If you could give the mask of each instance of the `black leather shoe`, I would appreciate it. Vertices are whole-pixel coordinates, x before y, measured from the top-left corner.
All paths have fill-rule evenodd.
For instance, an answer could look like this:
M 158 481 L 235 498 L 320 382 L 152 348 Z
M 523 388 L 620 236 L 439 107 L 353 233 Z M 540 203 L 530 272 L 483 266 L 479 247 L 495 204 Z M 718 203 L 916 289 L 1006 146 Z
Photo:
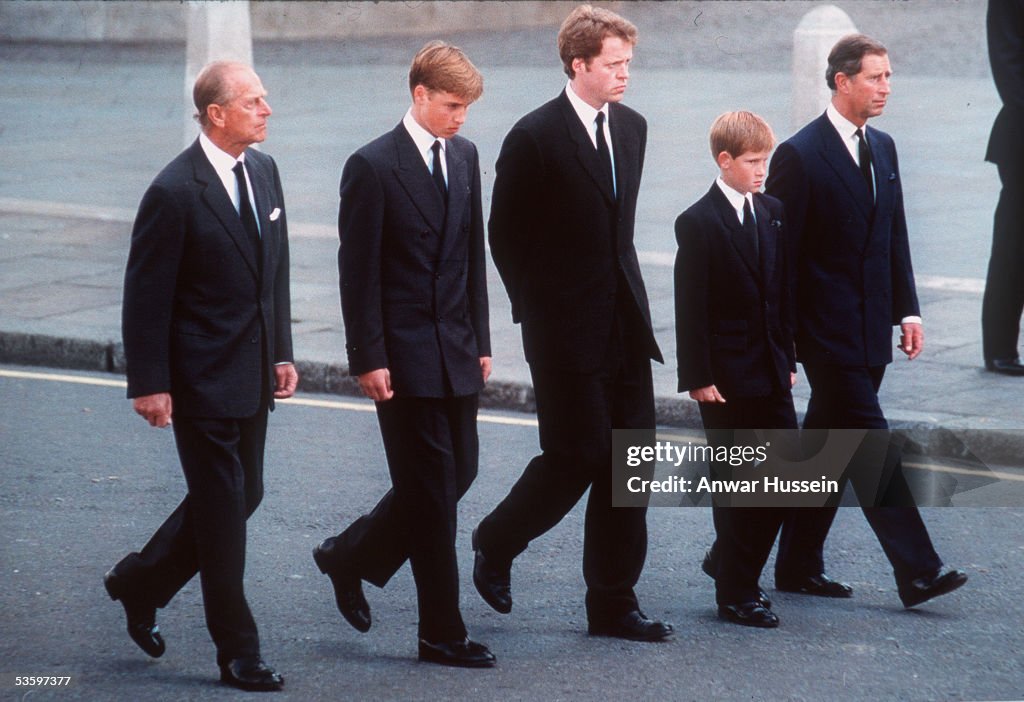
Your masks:
M 734 605 L 719 605 L 718 614 L 720 618 L 733 623 L 751 627 L 768 628 L 776 628 L 779 624 L 779 617 L 756 601 L 742 603 Z
M 1024 364 L 1021 364 L 1019 357 L 1011 359 L 996 359 L 986 360 L 985 364 L 986 370 L 997 373 L 1010 376 L 1024 376 Z
M 122 585 L 118 576 L 111 569 L 104 577 L 104 586 L 112 600 L 120 601 L 125 610 L 127 623 L 127 631 L 131 639 L 147 654 L 152 657 L 157 658 L 163 655 L 165 651 L 165 643 L 155 622 L 156 607 L 141 605 L 124 598 Z
M 701 564 L 701 568 L 704 573 L 713 579 L 715 578 L 712 561 L 712 550 L 709 549 L 705 554 L 704 558 Z M 757 600 L 761 606 L 767 609 L 771 609 L 772 603 L 768 595 L 763 589 L 759 587 Z
M 474 558 L 473 581 L 476 588 L 483 600 L 499 613 L 508 614 L 512 608 L 512 602 L 510 584 L 510 564 L 506 567 L 500 567 L 486 559 L 478 545 L 477 530 L 474 530 L 472 536 L 472 547 L 475 554 Z
M 278 691 L 282 689 L 284 684 L 284 678 L 264 663 L 259 656 L 231 660 L 227 663 L 220 666 L 221 676 L 221 682 L 246 691 Z
M 916 579 L 905 585 L 899 587 L 899 596 L 905 608 L 910 608 L 941 595 L 954 591 L 966 583 L 969 578 L 965 572 L 958 570 L 948 570 L 944 572 L 940 569 L 934 576 Z
M 330 570 L 326 562 L 326 557 L 319 545 L 313 549 L 313 557 L 320 571 L 329 577 L 333 585 L 337 607 L 345 619 L 359 632 L 366 633 L 371 627 L 372 622 L 369 604 L 365 598 L 362 588 L 361 578 L 336 571 Z
M 823 573 L 822 574 L 809 576 L 805 578 L 796 580 L 776 580 L 776 589 L 781 591 L 798 593 L 831 598 L 850 598 L 853 594 L 852 586 L 833 580 Z
M 670 637 L 674 630 L 671 624 L 649 619 L 639 610 L 634 610 L 616 619 L 604 622 L 590 622 L 588 628 L 589 635 L 604 636 L 626 639 L 634 641 L 649 642 L 661 641 Z
M 418 657 L 420 661 L 456 667 L 475 668 L 486 668 L 493 667 L 496 663 L 496 658 L 485 645 L 466 639 L 462 640 L 435 642 L 420 639 Z

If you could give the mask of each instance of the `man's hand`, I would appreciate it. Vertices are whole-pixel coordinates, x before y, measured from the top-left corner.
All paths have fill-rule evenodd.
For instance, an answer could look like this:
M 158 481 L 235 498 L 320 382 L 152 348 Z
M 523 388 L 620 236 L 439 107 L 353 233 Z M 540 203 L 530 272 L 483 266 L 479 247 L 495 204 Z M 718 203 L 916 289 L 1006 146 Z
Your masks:
M 296 389 L 299 378 L 296 368 L 291 362 L 284 364 L 279 364 L 274 366 L 275 379 L 276 383 L 275 387 L 274 396 L 277 399 L 286 399 L 292 397 Z
M 907 355 L 909 360 L 912 360 L 918 356 L 923 349 L 924 341 L 923 325 L 918 323 L 902 323 L 899 349 Z
M 693 399 L 699 402 L 705 402 L 726 403 L 725 399 L 720 393 L 715 385 L 712 385 L 689 391 L 689 396 Z
M 160 428 L 166 427 L 172 423 L 172 402 L 170 393 L 158 393 L 139 397 L 133 399 L 133 407 L 137 414 L 143 417 L 152 426 Z
M 492 357 L 480 357 L 479 360 L 482 373 L 483 381 L 486 383 L 490 376 L 492 371 Z
M 386 368 L 382 368 L 365 373 L 358 376 L 359 385 L 365 396 L 375 401 L 381 402 L 391 399 L 393 396 L 390 380 L 390 371 Z
M 797 373 L 791 371 L 790 376 L 791 387 L 795 387 L 797 380 Z

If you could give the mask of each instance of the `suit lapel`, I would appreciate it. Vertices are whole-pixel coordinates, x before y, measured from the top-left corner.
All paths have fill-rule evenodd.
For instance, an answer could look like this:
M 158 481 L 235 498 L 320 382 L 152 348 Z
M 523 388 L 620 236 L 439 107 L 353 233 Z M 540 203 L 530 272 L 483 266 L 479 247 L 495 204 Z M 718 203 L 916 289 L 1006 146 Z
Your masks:
M 258 266 L 252 247 L 238 214 L 222 182 L 196 140 L 190 149 L 190 157 L 193 163 L 194 177 L 201 188 L 201 198 L 220 222 L 234 243 L 240 254 L 254 276 L 258 278 Z
M 712 201 L 725 230 L 728 231 L 729 244 L 747 267 L 751 275 L 759 282 L 761 281 L 760 267 L 752 242 L 749 242 L 735 211 L 728 199 L 717 184 L 713 184 L 710 193 Z
M 274 230 L 269 219 L 271 209 L 270 205 L 274 201 L 272 195 L 271 176 L 261 164 L 257 163 L 257 159 L 247 155 L 246 165 L 253 188 L 256 205 L 256 214 L 258 218 L 261 238 L 262 271 L 272 270 L 271 258 L 276 249 L 276 242 Z
M 874 208 L 876 212 L 891 212 L 893 208 L 894 186 L 898 176 L 895 162 L 890 153 L 884 146 L 877 130 L 868 126 L 867 131 L 868 142 L 871 148 L 875 179 L 875 204 Z
M 396 164 L 394 171 L 396 177 L 429 226 L 439 235 L 443 235 L 445 216 L 445 206 L 441 194 L 432 179 L 429 171 L 413 140 L 403 124 L 399 124 L 392 133 L 396 149 Z
M 774 274 L 777 254 L 777 243 L 778 231 L 772 220 L 770 212 L 764 204 L 761 195 L 754 194 L 754 210 L 757 223 L 759 253 L 760 257 L 760 269 L 763 275 L 763 279 L 766 285 L 772 280 Z
M 441 244 L 441 260 L 449 259 L 449 254 L 459 240 L 459 231 L 463 218 L 463 213 L 468 202 L 469 184 L 468 163 L 463 149 L 453 140 L 448 140 L 446 148 L 446 163 L 448 171 L 448 199 L 445 223 L 445 231 Z
M 604 176 L 605 171 L 595 146 L 586 128 L 581 121 L 564 91 L 559 99 L 568 132 L 576 147 L 576 157 L 582 167 L 600 190 L 610 205 L 615 205 L 615 198 L 610 184 Z M 610 120 L 609 126 L 613 139 L 613 150 L 615 147 L 615 130 L 613 124 Z
M 868 220 L 871 216 L 873 205 L 872 198 L 860 170 L 844 144 L 839 134 L 827 116 L 823 114 L 818 120 L 821 153 L 825 161 L 832 169 L 849 192 L 852 199 Z
M 620 113 L 617 109 L 618 105 L 609 104 L 609 127 L 611 131 L 614 166 L 616 182 L 616 196 L 620 205 L 623 201 L 624 195 L 632 185 L 635 175 L 633 171 L 633 163 L 627 156 L 640 153 L 640 146 L 637 142 L 635 131 L 624 129 L 620 123 Z

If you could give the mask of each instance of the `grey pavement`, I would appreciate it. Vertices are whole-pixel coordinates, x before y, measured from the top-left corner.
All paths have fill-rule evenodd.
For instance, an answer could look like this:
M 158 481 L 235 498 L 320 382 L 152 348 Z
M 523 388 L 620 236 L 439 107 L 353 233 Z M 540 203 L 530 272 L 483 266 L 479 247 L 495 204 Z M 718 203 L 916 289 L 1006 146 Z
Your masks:
M 128 46 L 0 44 L 0 361 L 120 371 L 120 288 L 133 212 L 150 178 L 182 148 L 181 120 L 184 50 L 180 43 Z M 1024 454 L 1024 413 L 1020 409 L 1024 380 L 988 374 L 981 369 L 980 304 L 998 182 L 994 167 L 981 161 L 988 130 L 999 104 L 984 57 L 984 2 L 938 3 L 919 0 L 903 3 L 839 2 L 859 27 L 888 43 L 897 78 L 888 112 L 874 123 L 895 136 L 899 150 L 927 340 L 925 353 L 912 363 L 900 358 L 888 370 L 881 397 L 890 420 L 926 454 L 1016 464 Z M 790 35 L 809 3 L 626 3 L 621 11 L 635 21 L 641 32 L 627 103 L 646 114 L 651 128 L 637 224 L 637 239 L 656 329 L 667 363 L 654 369 L 661 423 L 696 427 L 695 404 L 676 392 L 671 272 L 674 217 L 706 190 L 716 173 L 706 145 L 706 128 L 721 110 L 747 108 L 765 115 L 783 139 L 795 129 L 789 122 Z M 348 153 L 398 122 L 407 106 L 406 65 L 423 38 L 257 43 L 255 57 L 275 111 L 264 149 L 278 160 L 284 181 L 292 238 L 295 344 L 306 391 L 349 392 L 336 282 L 334 225 L 339 172 Z M 484 174 L 485 210 L 500 140 L 518 116 L 556 94 L 564 82 L 554 49 L 555 27 L 507 32 L 476 32 L 447 37 L 464 47 L 486 76 L 485 96 L 471 108 L 464 134 L 478 143 Z M 490 268 L 490 291 L 495 370 L 484 404 L 530 411 L 529 373 L 498 277 Z M 805 405 L 808 387 L 802 378 L 795 391 L 799 409 Z
M 726 624 L 715 619 L 713 582 L 698 570 L 713 529 L 708 508 L 660 508 L 648 510 L 649 542 L 646 564 L 636 590 L 646 614 L 675 624 L 675 639 L 659 644 L 641 644 L 587 636 L 580 561 L 585 500 L 517 559 L 512 570 L 514 606 L 510 616 L 497 614 L 480 599 L 471 584 L 470 531 L 510 488 L 537 442 L 532 416 L 489 410 L 480 413 L 480 475 L 459 505 L 458 554 L 462 585 L 461 608 L 471 635 L 491 647 L 499 660 L 495 670 L 460 670 L 416 663 L 416 593 L 409 568 L 403 566 L 385 588 L 365 587 L 374 617 L 371 631 L 360 635 L 338 615 L 329 581 L 314 566 L 310 549 L 372 507 L 389 483 L 371 402 L 328 395 L 303 395 L 279 406 L 270 418 L 263 503 L 247 524 L 246 594 L 260 629 L 262 654 L 286 677 L 285 692 L 267 700 L 660 700 L 907 702 L 1022 699 L 1023 687 L 1024 552 L 1020 537 L 1021 509 L 938 508 L 922 510 L 938 551 L 946 561 L 971 573 L 966 587 L 911 611 L 901 609 L 889 566 L 859 509 L 841 509 L 827 544 L 828 572 L 853 584 L 854 599 L 831 600 L 774 591 L 768 563 L 763 580 L 782 623 L 770 632 Z M 170 432 L 153 429 L 131 412 L 116 375 L 75 370 L 71 380 L 52 380 L 52 369 L 0 367 L 0 443 L 3 460 L 0 526 L 0 700 L 240 700 L 252 697 L 216 684 L 213 646 L 204 625 L 199 581 L 193 578 L 157 616 L 168 650 L 160 660 L 149 659 L 128 640 L 122 607 L 109 600 L 101 585 L 103 572 L 128 551 L 139 548 L 186 490 Z M 14 677 L 31 675 L 70 676 L 68 688 L 18 690 Z

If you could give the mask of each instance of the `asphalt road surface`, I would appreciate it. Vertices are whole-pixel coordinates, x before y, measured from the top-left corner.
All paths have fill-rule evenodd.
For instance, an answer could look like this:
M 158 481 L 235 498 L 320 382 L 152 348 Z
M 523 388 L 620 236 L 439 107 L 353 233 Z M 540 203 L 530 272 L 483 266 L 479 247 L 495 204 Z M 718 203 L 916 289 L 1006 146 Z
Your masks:
M 638 592 L 646 614 L 674 622 L 678 634 L 669 642 L 645 645 L 587 636 L 580 565 L 583 509 L 578 508 L 516 561 L 513 572 L 514 611 L 508 617 L 492 612 L 471 588 L 470 530 L 506 492 L 538 445 L 533 416 L 481 413 L 481 474 L 460 507 L 459 543 L 463 612 L 472 636 L 490 645 L 499 660 L 494 670 L 465 671 L 416 662 L 416 612 L 411 574 L 405 566 L 384 590 L 366 587 L 375 622 L 369 634 L 358 634 L 336 613 L 329 581 L 314 568 L 311 548 L 372 506 L 389 484 L 374 416 L 369 402 L 309 394 L 273 413 L 268 440 L 265 501 L 250 522 L 246 592 L 260 628 L 264 657 L 286 677 L 286 690 L 274 699 L 411 699 L 932 700 L 1003 700 L 1024 698 L 1024 574 L 1020 508 L 935 508 L 924 512 L 938 550 L 951 565 L 968 569 L 971 579 L 964 589 L 908 613 L 901 608 L 885 558 L 858 509 L 841 509 L 826 549 L 830 574 L 855 586 L 854 599 L 833 601 L 775 592 L 767 585 L 783 624 L 775 631 L 751 630 L 716 620 L 712 583 L 697 567 L 712 533 L 707 509 L 652 509 L 649 514 L 650 547 Z M 191 582 L 157 617 L 169 649 L 162 659 L 150 660 L 127 639 L 121 606 L 108 600 L 101 583 L 103 573 L 126 552 L 140 547 L 184 493 L 170 431 L 152 429 L 130 411 L 121 377 L 2 367 L 0 379 L 0 699 L 166 700 L 235 698 L 242 694 L 217 684 L 214 650 L 205 629 L 198 582 Z M 67 687 L 18 686 L 16 676 L 70 676 Z

